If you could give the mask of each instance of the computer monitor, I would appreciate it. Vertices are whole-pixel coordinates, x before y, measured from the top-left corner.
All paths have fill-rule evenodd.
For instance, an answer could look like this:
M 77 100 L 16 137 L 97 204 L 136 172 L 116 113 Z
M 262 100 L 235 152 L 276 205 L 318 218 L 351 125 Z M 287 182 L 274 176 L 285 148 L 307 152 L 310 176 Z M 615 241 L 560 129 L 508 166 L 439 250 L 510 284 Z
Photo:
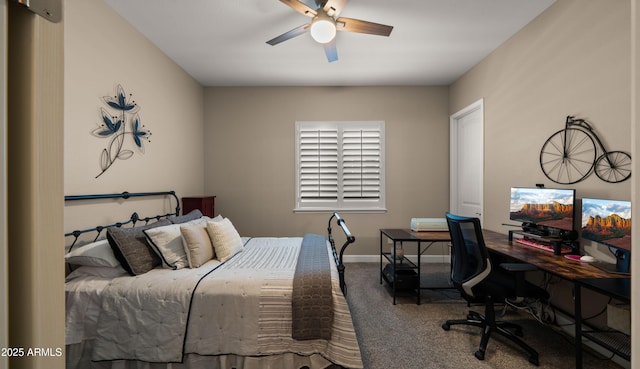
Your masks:
M 516 221 L 523 222 L 523 228 L 527 227 L 532 228 L 550 228 L 555 230 L 568 231 L 573 231 L 575 189 L 561 189 L 543 188 L 511 187 L 510 208 L 510 219 Z
M 593 264 L 611 272 L 629 273 L 630 269 L 631 237 L 631 202 L 627 201 L 590 198 L 582 198 L 581 238 L 592 241 L 607 246 L 610 252 L 615 256 L 616 264 L 607 268 L 606 262 Z

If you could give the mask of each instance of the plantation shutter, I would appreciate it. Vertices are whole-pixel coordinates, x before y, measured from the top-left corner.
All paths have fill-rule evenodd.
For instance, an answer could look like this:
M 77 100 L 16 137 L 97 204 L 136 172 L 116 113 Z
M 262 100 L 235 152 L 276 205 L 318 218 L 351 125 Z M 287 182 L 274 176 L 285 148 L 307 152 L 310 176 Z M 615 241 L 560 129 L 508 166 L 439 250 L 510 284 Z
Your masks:
M 337 200 L 338 196 L 338 133 L 336 129 L 321 129 L 309 128 L 311 129 L 300 129 L 300 141 L 299 145 L 300 165 L 299 173 L 300 177 L 299 188 L 300 196 L 301 200 Z
M 363 129 L 355 130 L 346 129 L 343 131 L 342 152 L 343 171 L 342 169 L 343 197 L 346 200 L 375 199 L 379 199 L 381 187 L 380 166 L 381 142 L 380 131 L 376 129 Z
M 385 211 L 384 198 L 384 122 L 296 122 L 296 211 L 333 211 L 337 210 L 372 211 Z

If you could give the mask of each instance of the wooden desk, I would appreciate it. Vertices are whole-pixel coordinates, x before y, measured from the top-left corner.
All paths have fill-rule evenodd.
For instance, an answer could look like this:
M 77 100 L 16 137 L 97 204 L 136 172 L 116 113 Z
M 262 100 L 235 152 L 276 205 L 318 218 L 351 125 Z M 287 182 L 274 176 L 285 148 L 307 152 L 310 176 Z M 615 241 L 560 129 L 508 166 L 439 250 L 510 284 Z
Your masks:
M 508 241 L 508 236 L 503 234 L 487 230 L 483 230 L 483 234 L 486 246 L 493 252 L 522 261 L 535 266 L 548 273 L 570 281 L 582 278 L 628 278 L 628 276 L 617 274 L 609 273 L 589 264 L 568 259 L 561 255 L 554 255 L 553 253 L 522 245 Z
M 416 232 L 406 229 L 380 229 L 380 283 L 383 284 L 383 257 L 386 257 L 389 262 L 393 264 L 394 274 L 397 269 L 396 258 L 391 256 L 391 253 L 385 253 L 383 250 L 383 241 L 385 237 L 389 239 L 393 242 L 394 255 L 398 242 L 402 245 L 403 242 L 413 242 L 417 243 L 417 262 L 415 266 L 418 282 L 416 294 L 416 301 L 419 306 L 420 302 L 421 288 L 420 283 L 420 264 L 421 255 L 432 245 L 436 242 L 449 242 L 451 238 L 448 231 L 438 231 Z M 393 294 L 393 304 L 396 305 L 396 284 L 395 279 L 392 286 Z M 427 244 L 425 248 L 421 248 L 423 243 Z
M 630 298 L 630 284 L 623 280 L 629 280 L 629 276 L 618 274 L 609 273 L 587 263 L 568 259 L 561 255 L 554 255 L 553 253 L 510 242 L 507 235 L 483 229 L 483 236 L 487 247 L 491 252 L 533 265 L 545 272 L 574 283 L 575 298 L 574 305 L 576 364 L 576 368 L 582 368 L 582 330 L 581 297 L 580 288 L 587 288 L 592 289 L 606 295 L 629 302 Z M 613 289 L 609 286 L 618 286 Z M 627 357 L 620 355 L 628 359 L 631 355 Z

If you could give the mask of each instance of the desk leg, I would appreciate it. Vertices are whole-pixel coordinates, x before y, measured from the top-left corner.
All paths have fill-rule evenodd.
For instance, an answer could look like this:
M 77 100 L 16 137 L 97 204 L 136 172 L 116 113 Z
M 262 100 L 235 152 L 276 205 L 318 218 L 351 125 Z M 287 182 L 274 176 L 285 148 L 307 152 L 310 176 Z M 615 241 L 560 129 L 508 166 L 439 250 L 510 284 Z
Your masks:
M 582 321 L 581 304 L 581 288 L 578 283 L 574 283 L 574 308 L 575 330 L 575 357 L 576 369 L 582 369 L 582 350 L 581 325 Z
M 383 282 L 383 239 L 384 237 L 382 232 L 380 232 L 380 251 L 379 255 L 380 259 L 380 283 L 382 286 Z
M 417 250 L 417 300 L 417 305 L 421 305 L 421 277 L 420 279 L 421 273 L 421 243 L 422 242 L 418 241 Z
M 393 263 L 393 280 L 392 284 L 393 296 L 393 305 L 396 305 L 396 293 L 397 273 L 397 269 L 396 246 L 396 242 L 397 241 L 393 240 L 393 251 L 391 257 L 392 255 Z

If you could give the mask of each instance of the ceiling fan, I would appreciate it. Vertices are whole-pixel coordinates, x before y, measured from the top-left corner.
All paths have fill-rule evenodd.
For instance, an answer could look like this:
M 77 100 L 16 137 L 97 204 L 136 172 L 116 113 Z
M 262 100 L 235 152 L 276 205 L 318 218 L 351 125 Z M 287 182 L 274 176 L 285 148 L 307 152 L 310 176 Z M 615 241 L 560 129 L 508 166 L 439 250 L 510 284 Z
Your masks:
M 348 0 L 315 0 L 318 9 L 313 9 L 300 0 L 279 0 L 298 12 L 313 19 L 310 23 L 302 25 L 280 35 L 266 42 L 273 46 L 290 39 L 305 33 L 309 31 L 313 39 L 317 42 L 322 44 L 328 61 L 331 62 L 338 60 L 335 38 L 337 31 L 343 31 L 385 36 L 389 36 L 394 26 L 385 25 L 351 18 L 338 17 Z

